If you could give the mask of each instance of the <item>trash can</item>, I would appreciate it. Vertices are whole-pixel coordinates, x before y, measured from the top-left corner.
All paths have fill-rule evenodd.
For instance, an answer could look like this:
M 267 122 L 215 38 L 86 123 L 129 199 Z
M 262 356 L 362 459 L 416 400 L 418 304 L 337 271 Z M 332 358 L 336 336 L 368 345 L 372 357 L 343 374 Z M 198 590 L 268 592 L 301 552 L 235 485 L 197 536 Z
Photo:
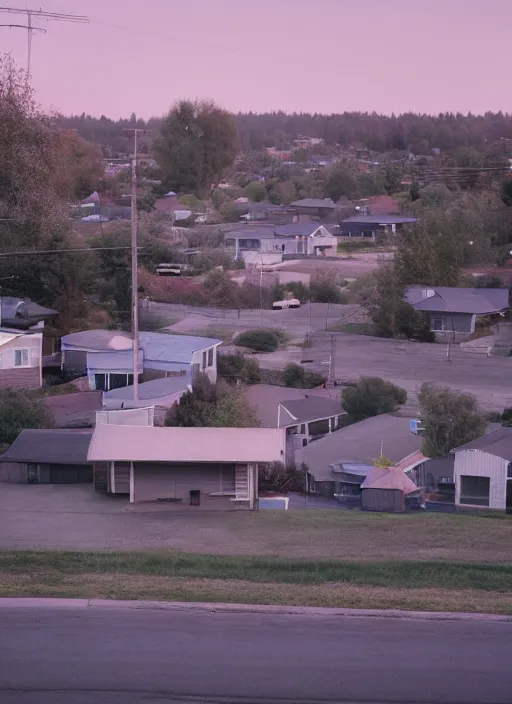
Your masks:
M 201 494 L 200 490 L 190 490 L 190 505 L 197 506 L 201 505 L 200 504 L 200 494 Z

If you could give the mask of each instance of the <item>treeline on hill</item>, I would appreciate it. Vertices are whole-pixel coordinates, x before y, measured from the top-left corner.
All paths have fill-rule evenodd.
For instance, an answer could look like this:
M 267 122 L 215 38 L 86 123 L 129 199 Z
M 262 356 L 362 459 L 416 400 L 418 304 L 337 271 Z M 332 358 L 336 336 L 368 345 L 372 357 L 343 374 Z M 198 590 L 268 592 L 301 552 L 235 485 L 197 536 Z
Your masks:
M 240 113 L 235 116 L 239 139 L 239 146 L 242 151 L 258 150 L 268 147 L 284 148 L 301 135 L 308 135 L 322 138 L 327 146 L 340 145 L 344 147 L 359 145 L 376 152 L 408 150 L 415 154 L 429 154 L 433 148 L 439 148 L 443 152 L 451 153 L 463 147 L 470 147 L 480 151 L 486 151 L 493 145 L 506 149 L 506 140 L 512 140 L 512 116 L 501 112 L 482 115 L 444 113 L 436 116 L 410 113 L 389 116 L 372 113 L 347 112 L 329 115 L 302 113 L 289 114 L 279 111 L 265 114 L 251 113 Z M 146 128 L 153 134 L 158 134 L 164 118 L 151 118 L 145 122 L 133 113 L 128 119 L 112 120 L 102 115 L 99 119 L 83 113 L 81 115 L 61 116 L 58 123 L 65 128 L 76 130 L 86 140 L 102 145 L 105 156 L 114 156 L 131 152 L 132 137 L 125 130 L 135 126 Z M 141 139 L 140 149 L 142 153 L 149 149 L 151 137 Z

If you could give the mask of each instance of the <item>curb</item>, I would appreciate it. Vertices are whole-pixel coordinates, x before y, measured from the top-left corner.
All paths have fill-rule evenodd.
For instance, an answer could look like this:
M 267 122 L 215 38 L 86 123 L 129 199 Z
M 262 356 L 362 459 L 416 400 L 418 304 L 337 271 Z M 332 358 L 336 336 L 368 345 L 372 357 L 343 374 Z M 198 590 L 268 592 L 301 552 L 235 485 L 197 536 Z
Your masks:
M 396 610 L 343 609 L 320 607 L 301 607 L 274 605 L 233 604 L 221 603 L 148 601 L 128 601 L 95 599 L 29 598 L 21 597 L 17 598 L 0 598 L 0 609 L 5 608 L 83 609 L 145 610 L 186 611 L 218 613 L 246 613 L 280 615 L 301 615 L 352 618 L 381 618 L 444 621 L 487 621 L 505 623 L 512 623 L 512 616 L 495 614 L 458 612 L 431 612 Z

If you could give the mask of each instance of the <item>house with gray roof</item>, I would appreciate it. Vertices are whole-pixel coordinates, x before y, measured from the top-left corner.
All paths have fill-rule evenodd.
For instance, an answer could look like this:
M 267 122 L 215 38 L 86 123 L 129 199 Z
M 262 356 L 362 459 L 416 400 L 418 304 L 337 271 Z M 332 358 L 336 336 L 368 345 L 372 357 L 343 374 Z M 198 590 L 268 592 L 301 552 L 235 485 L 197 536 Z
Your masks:
M 359 487 L 378 457 L 384 455 L 394 462 L 398 462 L 403 458 L 419 449 L 422 441 L 420 437 L 411 433 L 409 427 L 409 419 L 389 414 L 382 414 L 350 425 L 311 443 L 302 449 L 300 462 L 304 462 L 308 467 L 310 478 L 309 489 L 321 495 L 330 496 L 340 493 L 351 493 L 343 489 L 344 485 L 353 484 L 355 494 L 359 494 Z
M 315 439 L 336 431 L 340 426 L 342 416 L 346 414 L 341 405 L 339 395 L 327 389 L 300 389 L 262 384 L 248 386 L 246 391 L 247 399 L 254 409 L 261 426 L 270 428 L 275 427 L 286 429 L 287 445 L 286 462 L 302 461 L 301 450 Z
M 21 483 L 92 483 L 92 462 L 86 459 L 93 430 L 32 429 L 24 429 L 8 449 L 0 457 L 0 482 Z
M 132 342 L 130 334 L 122 331 L 98 330 L 86 330 L 63 336 L 61 342 L 61 365 L 64 372 L 76 375 L 87 375 L 90 389 L 108 391 L 133 384 Z M 205 373 L 213 383 L 217 379 L 217 348 L 223 341 L 211 338 L 150 332 L 140 332 L 139 337 L 140 356 L 139 367 L 142 382 L 165 377 L 192 377 L 199 372 Z
M 259 225 L 258 227 L 244 226 L 234 229 L 230 229 L 225 235 L 225 245 L 235 248 L 235 260 L 247 252 L 257 252 L 261 254 L 295 254 L 315 256 L 336 255 L 337 240 L 325 226 L 319 223 L 311 222 L 301 222 L 284 225 Z
M 464 340 L 475 331 L 475 325 L 478 317 L 493 316 L 497 317 L 506 312 L 509 306 L 509 293 L 507 288 L 461 288 L 426 286 L 409 286 L 404 299 L 413 306 L 415 310 L 424 312 L 429 316 L 431 330 L 435 333 L 438 339 L 452 341 Z
M 416 223 L 416 218 L 396 215 L 356 215 L 344 219 L 340 224 L 339 229 L 337 234 L 342 237 L 350 237 L 367 238 L 374 241 L 380 236 L 394 236 L 404 225 Z

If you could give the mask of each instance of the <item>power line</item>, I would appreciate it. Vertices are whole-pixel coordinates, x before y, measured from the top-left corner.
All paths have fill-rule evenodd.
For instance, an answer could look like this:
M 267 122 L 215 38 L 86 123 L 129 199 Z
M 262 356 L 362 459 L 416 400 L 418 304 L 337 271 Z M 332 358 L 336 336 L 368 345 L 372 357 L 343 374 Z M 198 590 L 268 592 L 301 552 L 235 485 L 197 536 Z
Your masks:
M 79 248 L 56 249 L 48 250 L 27 250 L 11 252 L 4 252 L 0 253 L 0 257 L 20 256 L 25 255 L 50 255 L 62 253 L 77 253 L 114 250 L 131 250 L 132 246 L 117 246 L 113 247 L 101 247 Z M 138 247 L 139 250 L 143 248 Z
M 46 21 L 56 21 L 78 23 L 88 23 L 89 20 L 87 16 L 62 13 L 47 12 L 42 10 L 33 10 L 26 8 L 0 7 L 0 13 L 11 15 L 25 15 L 27 18 L 27 25 L 21 25 L 16 24 L 8 25 L 0 25 L 1 26 L 20 28 L 27 30 L 27 83 L 30 77 L 32 42 L 32 36 L 35 31 L 46 32 L 46 30 L 32 25 L 32 19 L 35 18 Z

